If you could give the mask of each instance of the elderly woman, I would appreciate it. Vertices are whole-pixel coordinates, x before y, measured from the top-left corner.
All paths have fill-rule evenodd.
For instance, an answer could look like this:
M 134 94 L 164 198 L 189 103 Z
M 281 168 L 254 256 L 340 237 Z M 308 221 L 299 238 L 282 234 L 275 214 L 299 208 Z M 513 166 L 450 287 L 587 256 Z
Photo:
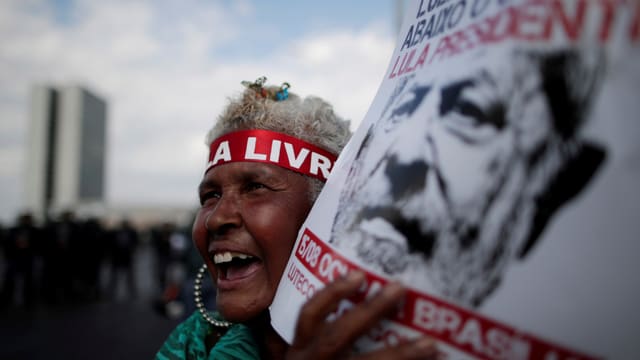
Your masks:
M 205 263 L 202 270 L 210 272 L 217 290 L 217 313 L 206 313 L 199 298 L 195 299 L 202 313 L 196 312 L 175 329 L 157 354 L 157 359 L 324 359 L 350 356 L 352 343 L 384 317 L 395 310 L 405 290 L 397 284 L 390 284 L 374 298 L 330 322 L 324 321 L 341 300 L 354 294 L 365 279 L 362 273 L 355 273 L 328 285 L 314 296 L 302 309 L 293 344 L 289 345 L 281 339 L 271 326 L 268 311 L 299 230 L 321 189 L 333 163 L 350 136 L 349 123 L 336 115 L 330 104 L 317 97 L 301 98 L 288 91 L 289 83 L 278 87 L 264 87 L 265 77 L 253 83 L 242 83 L 248 88 L 238 97 L 231 100 L 206 138 L 211 151 L 204 175 L 198 190 L 201 206 L 192 229 L 194 242 Z M 359 356 L 366 358 L 422 359 L 433 355 L 436 349 L 430 339 L 421 339 Z

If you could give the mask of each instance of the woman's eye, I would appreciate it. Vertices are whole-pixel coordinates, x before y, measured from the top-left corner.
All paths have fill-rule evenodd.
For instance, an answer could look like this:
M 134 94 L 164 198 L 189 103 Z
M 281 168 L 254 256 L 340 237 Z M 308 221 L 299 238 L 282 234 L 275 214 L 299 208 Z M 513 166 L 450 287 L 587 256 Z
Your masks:
M 266 187 L 264 184 L 256 182 L 251 182 L 246 185 L 246 190 L 249 191 L 253 191 L 266 188 Z
M 201 205 L 204 205 L 212 201 L 214 201 L 220 198 L 221 197 L 221 193 L 217 191 L 210 191 L 204 193 L 200 195 L 200 201 Z

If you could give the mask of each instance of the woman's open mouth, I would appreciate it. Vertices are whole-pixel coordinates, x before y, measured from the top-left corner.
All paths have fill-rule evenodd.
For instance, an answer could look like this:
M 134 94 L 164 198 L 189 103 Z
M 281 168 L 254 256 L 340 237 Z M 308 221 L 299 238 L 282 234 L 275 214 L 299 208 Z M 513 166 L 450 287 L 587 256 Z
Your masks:
M 227 288 L 232 286 L 244 279 L 249 277 L 259 270 L 262 262 L 256 257 L 242 253 L 226 251 L 213 254 L 213 261 L 217 269 L 218 276 L 217 281 L 219 288 Z

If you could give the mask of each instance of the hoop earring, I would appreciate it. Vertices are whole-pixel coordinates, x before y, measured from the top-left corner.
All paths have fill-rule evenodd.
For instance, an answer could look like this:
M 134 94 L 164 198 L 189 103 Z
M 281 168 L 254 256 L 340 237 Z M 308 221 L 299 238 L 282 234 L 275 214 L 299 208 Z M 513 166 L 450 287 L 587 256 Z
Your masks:
M 224 328 L 230 327 L 233 323 L 223 320 L 218 320 L 209 315 L 205 307 L 201 296 L 202 294 L 202 282 L 204 275 L 207 270 L 206 264 L 203 264 L 200 269 L 199 269 L 194 282 L 194 298 L 196 306 L 201 315 L 207 322 L 215 327 Z

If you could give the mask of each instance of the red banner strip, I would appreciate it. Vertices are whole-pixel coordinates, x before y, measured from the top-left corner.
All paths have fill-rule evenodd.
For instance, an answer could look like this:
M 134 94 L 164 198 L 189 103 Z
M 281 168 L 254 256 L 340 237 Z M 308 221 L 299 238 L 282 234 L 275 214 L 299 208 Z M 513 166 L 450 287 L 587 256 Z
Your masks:
M 482 359 L 570 359 L 574 360 L 595 358 L 539 338 L 464 308 L 435 297 L 409 289 L 402 311 L 396 316 L 392 320 L 402 325 L 426 334 L 459 350 Z M 353 270 L 360 270 L 366 274 L 367 284 L 358 295 L 351 299 L 355 303 L 362 301 L 373 292 L 385 285 L 389 281 L 359 267 L 345 257 L 335 251 L 306 227 L 302 238 L 295 250 L 295 256 L 309 271 L 325 284 Z
M 221 136 L 210 145 L 210 154 L 205 172 L 216 166 L 232 162 L 253 162 L 270 163 L 294 171 L 326 181 L 329 174 L 336 160 L 336 156 L 321 148 L 289 135 L 277 132 L 265 130 L 245 130 L 234 132 Z

